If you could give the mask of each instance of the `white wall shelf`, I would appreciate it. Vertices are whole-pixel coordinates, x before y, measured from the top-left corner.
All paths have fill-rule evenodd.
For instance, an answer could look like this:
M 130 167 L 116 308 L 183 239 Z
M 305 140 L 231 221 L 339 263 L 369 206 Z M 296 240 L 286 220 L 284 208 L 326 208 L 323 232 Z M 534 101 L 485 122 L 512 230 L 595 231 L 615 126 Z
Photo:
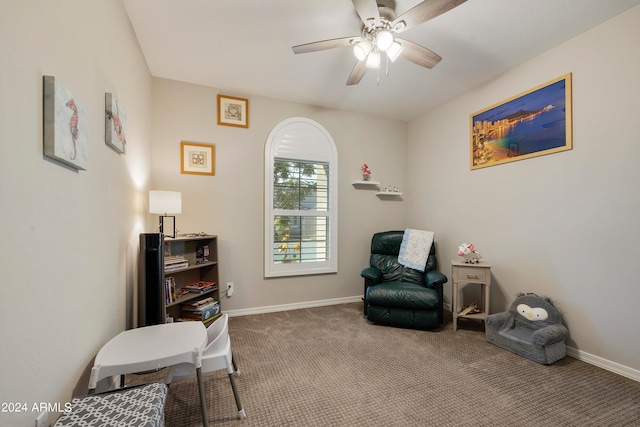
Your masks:
M 380 185 L 380 182 L 378 181 L 371 181 L 357 180 L 359 181 L 354 181 L 353 180 L 352 185 L 357 186 L 376 186 L 376 187 Z
M 380 181 L 370 181 L 358 180 L 351 183 L 356 188 L 366 189 L 370 189 L 379 190 L 375 194 L 379 197 L 383 199 L 396 198 L 400 198 L 404 193 L 397 191 L 380 191 Z

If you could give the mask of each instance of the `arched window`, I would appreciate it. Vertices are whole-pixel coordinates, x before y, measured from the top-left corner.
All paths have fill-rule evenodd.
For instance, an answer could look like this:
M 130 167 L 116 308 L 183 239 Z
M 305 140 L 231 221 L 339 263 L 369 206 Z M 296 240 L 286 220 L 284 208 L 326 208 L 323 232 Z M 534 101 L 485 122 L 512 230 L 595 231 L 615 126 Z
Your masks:
M 310 119 L 297 117 L 285 120 L 276 125 L 267 138 L 265 151 L 265 277 L 331 273 L 337 273 L 337 153 L 334 140 L 324 127 Z

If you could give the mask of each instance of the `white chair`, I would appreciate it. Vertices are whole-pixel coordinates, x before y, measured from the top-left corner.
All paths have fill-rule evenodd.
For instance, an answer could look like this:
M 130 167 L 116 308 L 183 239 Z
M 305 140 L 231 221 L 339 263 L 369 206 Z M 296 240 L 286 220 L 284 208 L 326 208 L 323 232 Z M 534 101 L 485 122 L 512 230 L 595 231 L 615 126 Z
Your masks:
M 241 404 L 233 377 L 234 375 L 239 376 L 241 372 L 237 368 L 233 358 L 228 330 L 228 314 L 224 313 L 207 328 L 208 342 L 202 354 L 202 373 L 210 373 L 219 370 L 226 369 L 228 374 L 238 410 L 238 414 L 240 419 L 246 418 L 246 414 Z M 183 377 L 191 377 L 197 375 L 192 364 L 178 364 L 170 367 L 169 372 L 165 381 L 169 385 L 174 378 Z

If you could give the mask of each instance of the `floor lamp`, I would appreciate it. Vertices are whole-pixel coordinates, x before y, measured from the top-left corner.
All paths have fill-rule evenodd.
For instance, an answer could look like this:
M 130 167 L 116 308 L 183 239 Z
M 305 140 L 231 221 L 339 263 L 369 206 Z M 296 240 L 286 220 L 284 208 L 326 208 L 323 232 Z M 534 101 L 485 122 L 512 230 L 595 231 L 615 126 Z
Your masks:
M 164 234 L 164 219 L 169 217 L 173 219 L 173 235 L 165 234 L 167 237 L 176 238 L 175 214 L 181 214 L 181 192 L 167 191 L 149 191 L 149 214 L 159 214 L 159 231 Z

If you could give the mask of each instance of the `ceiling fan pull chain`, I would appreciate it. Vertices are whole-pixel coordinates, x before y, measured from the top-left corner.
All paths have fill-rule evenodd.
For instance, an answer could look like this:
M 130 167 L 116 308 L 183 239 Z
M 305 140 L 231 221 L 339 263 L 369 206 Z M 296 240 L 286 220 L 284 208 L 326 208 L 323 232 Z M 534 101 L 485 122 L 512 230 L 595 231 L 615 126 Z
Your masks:
M 385 77 L 388 77 L 389 75 L 389 56 L 385 54 L 386 62 Z

